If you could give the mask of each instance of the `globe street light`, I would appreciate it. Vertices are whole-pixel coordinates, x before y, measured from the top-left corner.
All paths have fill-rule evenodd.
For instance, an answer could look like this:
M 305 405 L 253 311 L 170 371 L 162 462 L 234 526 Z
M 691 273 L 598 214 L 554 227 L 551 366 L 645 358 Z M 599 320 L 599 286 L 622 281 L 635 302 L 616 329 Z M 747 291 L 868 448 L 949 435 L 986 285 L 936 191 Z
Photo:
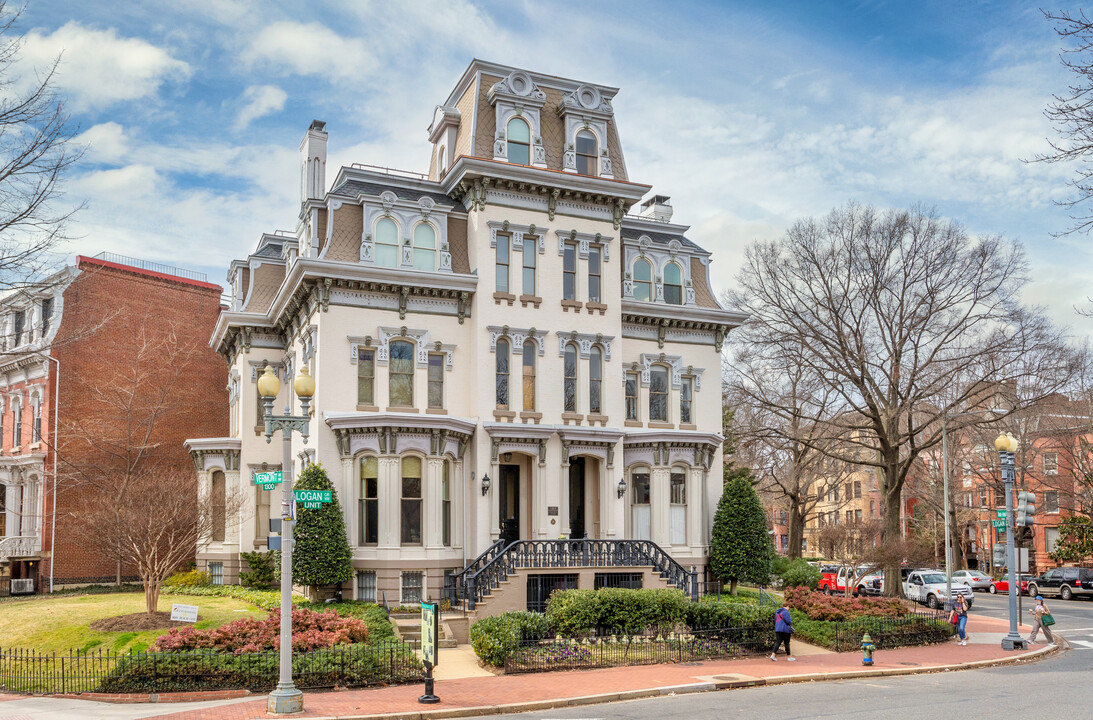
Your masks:
M 1013 493 L 1015 478 L 1014 454 L 1018 448 L 1018 441 L 1010 433 L 999 435 L 995 442 L 995 447 L 999 454 L 1005 491 L 1006 511 L 1006 527 L 1008 570 L 1008 598 L 1010 627 L 1007 635 L 1001 642 L 1002 648 L 1008 650 L 1025 649 L 1026 643 L 1018 631 L 1017 604 L 1017 595 L 1016 554 L 1014 545 L 1013 506 Z
M 293 431 L 298 431 L 306 445 L 309 434 L 309 406 L 315 390 L 315 383 L 306 366 L 301 368 L 293 383 L 295 393 L 301 400 L 301 416 L 292 416 L 290 402 L 286 403 L 285 414 L 279 417 L 273 414 L 273 403 L 280 390 L 280 383 L 271 366 L 267 365 L 257 384 L 264 405 L 265 435 L 269 444 L 275 431 L 280 430 L 283 439 L 281 523 L 282 533 L 280 625 L 280 671 L 278 684 L 268 697 L 267 711 L 276 715 L 303 712 L 303 693 L 294 686 L 292 678 L 292 605 L 293 501 L 292 456 L 291 437 Z

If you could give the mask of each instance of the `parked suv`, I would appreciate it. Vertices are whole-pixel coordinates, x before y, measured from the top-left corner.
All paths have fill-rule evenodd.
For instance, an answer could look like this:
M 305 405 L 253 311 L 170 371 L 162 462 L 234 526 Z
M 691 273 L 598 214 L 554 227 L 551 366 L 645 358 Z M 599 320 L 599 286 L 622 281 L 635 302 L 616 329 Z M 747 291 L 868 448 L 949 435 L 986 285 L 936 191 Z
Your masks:
M 1028 582 L 1027 592 L 1031 598 L 1038 594 L 1046 596 L 1058 596 L 1065 601 L 1077 596 L 1093 596 L 1093 569 L 1086 568 L 1064 567 L 1049 570 L 1041 576 Z

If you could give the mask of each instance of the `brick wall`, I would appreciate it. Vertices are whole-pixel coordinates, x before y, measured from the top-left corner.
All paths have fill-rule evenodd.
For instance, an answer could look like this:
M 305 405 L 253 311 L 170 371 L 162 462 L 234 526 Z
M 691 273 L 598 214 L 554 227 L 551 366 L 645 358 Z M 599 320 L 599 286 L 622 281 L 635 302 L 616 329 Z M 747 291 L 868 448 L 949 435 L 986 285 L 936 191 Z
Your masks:
M 95 399 L 95 389 L 109 385 L 119 371 L 134 367 L 140 330 L 155 338 L 173 331 L 176 345 L 195 347 L 185 363 L 148 371 L 146 384 L 169 384 L 171 403 L 153 424 L 150 436 L 152 460 L 162 466 L 180 469 L 192 478 L 195 502 L 197 497 L 196 474 L 182 441 L 191 437 L 212 437 L 228 435 L 227 366 L 207 344 L 220 310 L 221 287 L 82 257 L 77 264 L 81 272 L 65 292 L 61 324 L 52 354 L 60 360 L 59 477 L 54 583 L 113 576 L 116 566 L 82 535 L 75 518 L 87 504 L 90 490 L 80 483 L 80 468 L 110 465 L 109 457 L 86 440 L 91 435 L 120 438 L 127 417 Z M 51 525 L 47 516 L 43 529 L 43 550 L 49 550 Z M 41 568 L 43 584 L 48 584 L 48 561 Z M 133 575 L 132 568 L 123 568 L 123 575 Z

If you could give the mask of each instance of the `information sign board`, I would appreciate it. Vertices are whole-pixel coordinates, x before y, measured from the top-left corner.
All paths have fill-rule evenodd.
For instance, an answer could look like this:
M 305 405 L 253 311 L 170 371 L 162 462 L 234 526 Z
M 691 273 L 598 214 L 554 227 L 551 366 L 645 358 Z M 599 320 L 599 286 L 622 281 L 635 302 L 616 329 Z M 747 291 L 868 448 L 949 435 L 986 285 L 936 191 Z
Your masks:
M 177 621 L 195 623 L 198 621 L 198 606 L 177 603 L 172 604 L 171 621 Z
M 422 661 L 429 667 L 435 667 L 437 663 L 437 638 L 439 631 L 439 604 L 422 602 L 421 631 L 421 652 Z

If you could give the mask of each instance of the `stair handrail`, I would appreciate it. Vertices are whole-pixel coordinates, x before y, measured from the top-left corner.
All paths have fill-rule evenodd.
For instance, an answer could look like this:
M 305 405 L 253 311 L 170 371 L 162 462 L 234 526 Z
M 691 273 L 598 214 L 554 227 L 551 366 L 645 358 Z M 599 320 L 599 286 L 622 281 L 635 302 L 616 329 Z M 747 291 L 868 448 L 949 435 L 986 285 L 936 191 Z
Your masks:
M 601 540 L 584 538 L 575 540 L 522 540 L 511 543 L 476 571 L 465 576 L 465 599 L 469 610 L 474 610 L 477 603 L 518 568 L 603 566 L 607 567 L 650 566 L 672 585 L 680 589 L 694 601 L 698 599 L 697 572 L 685 568 L 658 545 L 650 540 Z
M 467 596 L 466 589 L 466 580 L 469 574 L 473 574 L 503 551 L 507 545 L 507 541 L 503 538 L 496 541 L 483 552 L 469 563 L 461 570 L 449 574 L 449 599 L 453 607 L 460 601 L 465 601 Z

